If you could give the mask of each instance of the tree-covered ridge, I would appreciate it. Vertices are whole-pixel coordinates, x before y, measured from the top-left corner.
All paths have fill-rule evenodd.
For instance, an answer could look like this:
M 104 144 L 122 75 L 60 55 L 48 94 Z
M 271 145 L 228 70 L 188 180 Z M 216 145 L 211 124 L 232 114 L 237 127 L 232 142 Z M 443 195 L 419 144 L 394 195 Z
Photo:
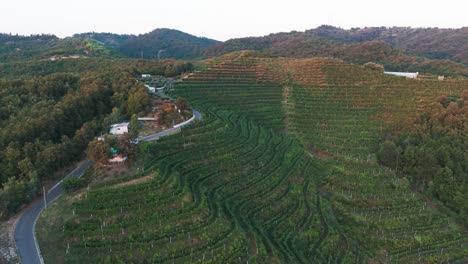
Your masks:
M 134 37 L 134 35 L 120 34 L 108 33 L 104 33 L 88 32 L 86 33 L 74 34 L 73 37 L 75 38 L 88 39 L 92 39 L 113 49 L 118 50 L 118 49 L 123 43 L 129 39 L 129 38 Z
M 263 37 L 253 37 L 236 39 L 232 39 L 209 47 L 204 51 L 204 55 L 208 57 L 246 49 L 253 50 L 262 51 L 267 54 L 275 56 L 300 58 L 315 57 L 333 57 L 343 59 L 349 62 L 362 64 L 368 62 L 375 62 L 384 65 L 387 70 L 396 71 L 415 71 L 438 74 L 447 76 L 460 75 L 468 76 L 468 69 L 465 65 L 448 60 L 439 60 L 423 58 L 393 47 L 389 44 L 383 41 L 375 40 L 351 43 L 344 43 L 305 33 L 295 31 L 288 33 L 271 34 Z
M 406 51 L 415 54 L 427 57 L 433 59 L 448 59 L 468 65 L 468 27 L 456 29 L 430 28 L 391 27 L 378 27 L 352 28 L 347 30 L 331 26 L 319 26 L 321 27 L 305 31 L 306 35 L 324 38 L 334 41 L 349 43 L 372 41 L 376 40 L 385 42 L 392 46 Z
M 60 39 L 52 35 L 33 35 L 28 37 L 26 36 L 11 36 L 7 34 L 0 34 L 0 63 L 17 62 L 27 60 L 31 60 L 35 61 L 42 60 L 54 60 L 75 58 L 82 57 L 115 57 L 119 55 L 115 52 L 91 39 L 80 39 L 70 38 Z
M 459 97 L 453 96 L 442 96 L 438 98 L 438 103 L 434 103 L 423 113 L 414 118 L 381 145 L 378 155 L 379 161 L 384 165 L 393 169 L 410 180 L 417 188 L 427 192 L 435 197 L 457 213 L 465 224 L 468 224 L 468 158 L 467 154 L 468 146 L 468 138 L 466 132 L 468 128 L 468 90 L 465 90 Z
M 81 38 L 92 39 L 109 47 L 129 57 L 134 58 L 157 59 L 167 58 L 186 59 L 200 58 L 202 50 L 211 45 L 218 43 L 218 41 L 202 37 L 198 37 L 176 30 L 164 28 L 160 28 L 148 33 L 139 35 L 121 35 L 109 33 L 89 33 L 75 34 L 74 37 Z
M 161 28 L 163 29 L 157 29 L 149 33 L 129 38 L 129 40 L 123 43 L 119 50 L 121 52 L 129 57 L 138 58 L 168 58 L 187 59 L 200 57 L 203 49 L 211 45 L 218 43 L 218 41 L 202 37 L 198 37 L 176 30 Z

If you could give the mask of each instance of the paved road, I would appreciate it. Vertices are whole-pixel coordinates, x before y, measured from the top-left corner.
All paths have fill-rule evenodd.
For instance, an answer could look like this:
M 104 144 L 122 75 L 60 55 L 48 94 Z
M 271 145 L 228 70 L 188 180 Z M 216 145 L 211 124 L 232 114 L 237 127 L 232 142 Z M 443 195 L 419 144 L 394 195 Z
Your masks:
M 169 135 L 180 131 L 182 127 L 187 125 L 191 123 L 192 122 L 190 122 L 183 125 L 176 127 L 170 128 L 155 134 L 139 138 L 139 141 L 151 141 L 159 139 L 161 137 Z M 193 113 L 194 119 L 202 120 L 202 117 L 199 111 L 193 110 Z
M 43 263 L 42 257 L 40 255 L 39 248 L 34 234 L 36 221 L 39 215 L 44 208 L 44 199 L 38 199 L 27 208 L 17 223 L 15 231 L 15 239 L 21 261 L 22 264 L 37 263 Z M 46 197 L 46 202 L 50 203 L 61 195 L 62 191 L 61 181 L 47 192 Z M 92 163 L 92 162 L 88 160 L 71 172 L 67 177 L 80 177 L 84 172 Z
M 26 264 L 44 263 L 35 237 L 35 224 L 39 215 L 44 208 L 44 199 L 38 199 L 29 206 L 25 211 L 18 222 L 15 231 L 15 239 L 21 263 Z M 150 141 L 159 139 L 161 137 L 178 132 L 184 126 L 189 124 L 190 122 L 177 128 L 171 128 L 149 136 L 139 138 L 140 141 Z M 47 192 L 46 199 L 48 205 L 62 194 L 61 180 Z M 87 160 L 87 161 L 70 173 L 67 177 L 80 177 L 91 165 L 93 161 Z M 192 121 L 196 119 L 202 120 L 201 114 L 197 111 L 193 110 L 194 117 Z

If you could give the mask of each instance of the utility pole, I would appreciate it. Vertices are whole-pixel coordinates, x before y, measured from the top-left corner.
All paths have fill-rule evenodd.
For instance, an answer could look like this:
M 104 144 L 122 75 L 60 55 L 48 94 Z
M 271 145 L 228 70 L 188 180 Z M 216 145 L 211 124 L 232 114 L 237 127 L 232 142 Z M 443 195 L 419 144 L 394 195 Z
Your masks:
M 45 189 L 45 186 L 43 186 L 43 191 L 44 203 L 44 207 L 46 210 L 47 206 L 46 195 Z

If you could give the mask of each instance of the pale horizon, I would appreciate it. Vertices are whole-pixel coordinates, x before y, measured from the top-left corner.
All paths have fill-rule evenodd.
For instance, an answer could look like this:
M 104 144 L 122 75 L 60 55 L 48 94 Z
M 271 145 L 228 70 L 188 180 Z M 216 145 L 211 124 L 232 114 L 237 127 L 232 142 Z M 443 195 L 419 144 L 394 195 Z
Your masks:
M 263 0 L 255 1 L 240 0 L 235 2 L 225 2 L 209 0 L 194 1 L 182 0 L 175 4 L 168 1 L 156 1 L 138 0 L 131 2 L 119 0 L 113 1 L 98 1 L 85 0 L 78 2 L 54 0 L 35 1 L 31 0 L 19 0 L 12 2 L 3 3 L 2 8 L 6 11 L 0 18 L 0 32 L 23 35 L 40 34 L 52 34 L 62 38 L 71 36 L 76 33 L 97 32 L 138 35 L 147 33 L 157 28 L 167 28 L 179 30 L 193 35 L 223 41 L 234 38 L 266 35 L 279 32 L 302 31 L 324 25 L 330 25 L 346 29 L 358 27 L 385 27 L 460 28 L 468 26 L 465 12 L 468 8 L 468 4 L 454 0 L 446 0 L 443 4 L 424 1 L 408 1 L 396 0 L 390 3 L 364 0 L 348 2 L 334 0 L 321 3 L 311 3 L 310 1 L 296 0 L 281 3 Z

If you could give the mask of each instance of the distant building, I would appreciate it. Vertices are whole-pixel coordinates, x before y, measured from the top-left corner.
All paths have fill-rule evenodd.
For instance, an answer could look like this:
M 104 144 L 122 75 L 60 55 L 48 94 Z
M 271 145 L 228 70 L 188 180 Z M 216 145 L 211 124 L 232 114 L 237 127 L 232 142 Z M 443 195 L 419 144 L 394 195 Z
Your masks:
M 138 121 L 157 121 L 158 119 L 159 118 L 151 117 L 140 117 L 139 116 Z
M 150 78 L 151 76 L 151 74 L 142 74 L 141 77 L 144 78 Z
M 385 74 L 398 76 L 403 77 L 414 79 L 418 78 L 419 72 L 414 73 L 408 72 L 384 72 Z
M 121 135 L 127 133 L 128 133 L 129 124 L 131 123 L 125 122 L 127 123 L 123 123 L 115 124 L 111 125 L 111 130 L 110 128 L 109 134 L 116 135 Z
M 439 77 L 438 75 L 438 80 L 443 81 L 445 79 L 444 75 L 440 75 Z

